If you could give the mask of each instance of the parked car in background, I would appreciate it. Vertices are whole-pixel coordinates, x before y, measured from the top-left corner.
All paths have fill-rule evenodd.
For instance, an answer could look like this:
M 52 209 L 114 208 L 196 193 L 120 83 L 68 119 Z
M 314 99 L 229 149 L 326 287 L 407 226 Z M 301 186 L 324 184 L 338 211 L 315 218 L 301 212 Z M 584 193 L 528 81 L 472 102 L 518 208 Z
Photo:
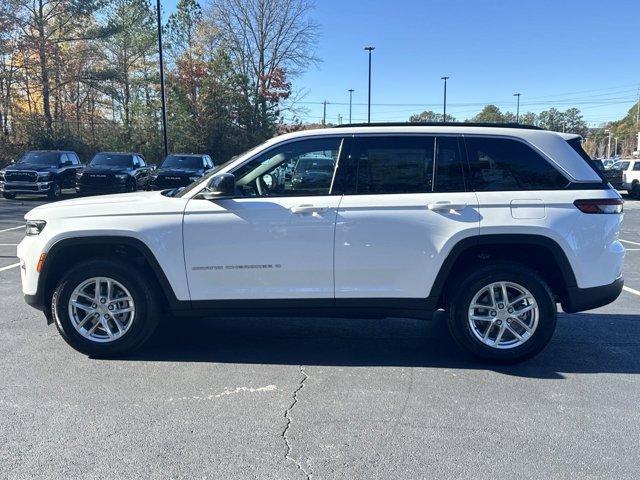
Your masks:
M 52 199 L 57 199 L 61 197 L 63 188 L 75 188 L 76 173 L 83 167 L 76 153 L 72 151 L 28 151 L 14 163 L 0 172 L 0 189 L 4 198 L 13 199 L 19 194 L 40 195 L 45 195 Z
M 143 157 L 139 153 L 109 152 L 100 152 L 95 155 L 87 166 L 76 177 L 76 191 L 81 194 L 100 194 L 124 192 L 131 192 L 141 189 L 146 189 L 153 169 L 151 166 L 147 165 Z
M 214 167 L 214 163 L 209 155 L 201 154 L 172 154 L 167 156 L 157 170 L 152 173 L 148 188 L 150 190 L 155 190 L 184 187 L 197 180 Z
M 596 166 L 606 181 L 608 181 L 615 189 L 619 190 L 623 189 L 623 174 L 621 170 L 613 167 L 613 163 L 612 162 L 608 168 L 602 160 L 593 160 Z
M 293 190 L 311 192 L 319 188 L 322 189 L 324 185 L 331 182 L 335 166 L 335 162 L 333 158 L 324 156 L 302 156 L 296 163 L 293 171 L 291 185 Z
M 640 199 L 640 159 L 623 159 L 618 161 L 613 165 L 612 169 L 620 172 L 622 178 L 621 185 L 621 189 L 626 190 L 633 199 Z

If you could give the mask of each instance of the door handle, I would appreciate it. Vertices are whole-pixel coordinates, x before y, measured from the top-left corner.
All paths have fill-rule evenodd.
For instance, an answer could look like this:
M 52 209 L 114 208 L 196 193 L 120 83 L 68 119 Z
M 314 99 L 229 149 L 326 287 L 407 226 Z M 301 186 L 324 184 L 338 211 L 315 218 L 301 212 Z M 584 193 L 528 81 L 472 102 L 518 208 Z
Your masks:
M 303 204 L 305 205 L 300 205 L 291 207 L 290 211 L 295 214 L 305 214 L 322 213 L 327 209 L 324 207 L 317 207 L 313 205 L 307 204 Z
M 440 202 L 430 203 L 427 206 L 428 209 L 432 211 L 452 211 L 450 210 L 458 211 L 462 210 L 469 205 L 466 203 L 452 203 L 448 201 L 438 201 Z

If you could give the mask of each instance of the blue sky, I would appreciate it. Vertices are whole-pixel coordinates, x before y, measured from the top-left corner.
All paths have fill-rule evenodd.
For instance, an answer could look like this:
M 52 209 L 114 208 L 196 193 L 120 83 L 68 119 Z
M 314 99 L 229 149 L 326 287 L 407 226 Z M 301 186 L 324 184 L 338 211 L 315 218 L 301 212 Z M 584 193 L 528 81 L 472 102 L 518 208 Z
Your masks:
M 363 48 L 367 43 L 376 46 L 373 56 L 372 121 L 404 121 L 412 114 L 427 109 L 442 111 L 442 75 L 448 75 L 448 112 L 460 119 L 471 117 L 480 110 L 479 104 L 494 103 L 503 109 L 515 110 L 514 92 L 521 92 L 521 111 L 540 111 L 554 106 L 563 110 L 572 106 L 580 108 L 589 124 L 595 124 L 622 117 L 635 102 L 640 80 L 640 1 L 546 0 L 317 0 L 312 16 L 320 26 L 321 35 L 315 52 L 322 62 L 294 80 L 295 89 L 304 93 L 304 121 L 319 121 L 322 116 L 322 101 L 326 99 L 328 121 L 336 122 L 340 113 L 346 122 L 348 115 L 348 88 L 354 88 L 353 121 L 366 121 L 367 79 L 367 56 Z M 169 13 L 178 0 L 164 0 L 164 7 Z

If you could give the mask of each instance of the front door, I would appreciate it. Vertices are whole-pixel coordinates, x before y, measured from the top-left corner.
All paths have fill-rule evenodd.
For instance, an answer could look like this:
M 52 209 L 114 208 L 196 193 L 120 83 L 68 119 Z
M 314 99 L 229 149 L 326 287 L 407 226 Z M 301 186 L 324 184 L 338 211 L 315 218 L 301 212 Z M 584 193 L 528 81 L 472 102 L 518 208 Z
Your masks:
M 192 301 L 228 299 L 322 299 L 332 302 L 334 293 L 333 264 L 335 220 L 341 196 L 331 190 L 343 139 L 337 136 L 320 139 L 305 139 L 278 145 L 230 171 L 236 178 L 236 198 L 212 201 L 201 199 L 190 200 L 185 211 L 184 224 L 184 240 L 185 260 Z
M 438 271 L 453 245 L 464 238 L 477 235 L 480 220 L 476 195 L 465 187 L 462 141 L 455 136 L 401 135 L 355 137 L 348 166 L 348 188 L 339 207 L 336 229 L 335 248 L 335 284 L 337 304 L 341 304 L 341 299 L 362 299 L 391 298 L 421 300 L 428 297 Z

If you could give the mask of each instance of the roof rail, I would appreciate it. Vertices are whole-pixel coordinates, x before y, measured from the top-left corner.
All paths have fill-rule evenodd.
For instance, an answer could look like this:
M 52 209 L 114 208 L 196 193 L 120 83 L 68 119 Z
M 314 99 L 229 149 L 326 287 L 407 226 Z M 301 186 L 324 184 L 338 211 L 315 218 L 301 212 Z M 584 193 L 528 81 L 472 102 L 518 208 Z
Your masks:
M 467 127 L 483 127 L 506 128 L 524 129 L 533 130 L 545 130 L 542 128 L 537 126 L 512 123 L 498 123 L 476 122 L 382 122 L 378 123 L 357 123 L 337 125 L 332 128 L 359 127 L 371 127 L 414 126 L 418 127 L 423 126 L 444 126 Z

